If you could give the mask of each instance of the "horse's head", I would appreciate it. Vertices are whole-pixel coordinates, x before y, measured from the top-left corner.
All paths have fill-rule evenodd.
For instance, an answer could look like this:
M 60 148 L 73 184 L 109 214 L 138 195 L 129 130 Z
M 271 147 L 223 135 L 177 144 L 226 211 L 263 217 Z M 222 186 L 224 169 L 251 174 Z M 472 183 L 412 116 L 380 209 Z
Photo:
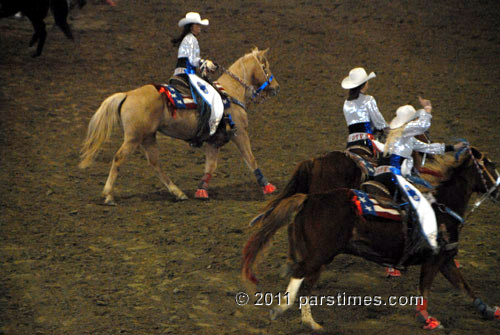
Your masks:
M 254 48 L 251 53 L 247 54 L 242 60 L 244 68 L 248 71 L 249 80 L 251 85 L 257 88 L 254 95 L 256 95 L 264 91 L 273 96 L 279 92 L 279 83 L 273 75 L 270 69 L 268 59 L 267 61 L 266 54 L 269 49 L 263 50 L 258 50 L 258 48 Z
M 500 174 L 496 168 L 496 164 L 493 162 L 481 152 L 472 146 L 470 149 L 471 159 L 473 163 L 475 171 L 477 171 L 476 176 L 476 181 L 474 184 L 474 191 L 479 193 L 483 193 L 491 199 L 495 201 L 498 199 L 499 194 L 500 178 Z

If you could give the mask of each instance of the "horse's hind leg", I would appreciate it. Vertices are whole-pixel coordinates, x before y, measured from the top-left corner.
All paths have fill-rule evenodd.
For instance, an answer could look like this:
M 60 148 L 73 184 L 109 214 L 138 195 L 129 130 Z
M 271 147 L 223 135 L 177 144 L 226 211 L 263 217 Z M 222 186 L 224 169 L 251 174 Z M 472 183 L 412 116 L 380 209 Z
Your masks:
M 311 308 L 309 299 L 311 291 L 314 285 L 315 285 L 319 278 L 321 271 L 317 271 L 316 273 L 310 275 L 305 279 L 304 284 L 304 290 L 305 296 L 299 298 L 299 307 L 301 310 L 302 323 L 308 325 L 311 329 L 315 331 L 319 331 L 324 328 L 316 322 L 313 317 L 311 312 Z
M 110 205 L 115 205 L 113 193 L 113 187 L 115 182 L 118 175 L 119 168 L 125 161 L 127 157 L 136 150 L 139 144 L 139 140 L 136 138 L 128 138 L 126 135 L 124 142 L 120 148 L 114 156 L 108 178 L 106 182 L 105 186 L 103 190 L 103 194 L 105 197 L 105 204 Z
M 282 300 L 281 304 L 271 309 L 270 314 L 271 319 L 274 320 L 282 314 L 294 304 L 297 297 L 297 294 L 303 281 L 304 281 L 304 277 L 300 278 L 296 278 L 292 277 L 286 290 L 285 297 L 287 298 Z
M 68 39 L 73 40 L 73 36 L 70 28 L 67 22 L 67 16 L 69 11 L 68 4 L 66 0 L 51 0 L 51 6 L 56 24 L 59 26 Z
M 289 225 L 288 228 L 288 236 L 289 242 L 288 251 L 288 255 L 286 263 L 282 266 L 282 268 L 280 272 L 280 276 L 281 278 L 285 278 L 292 274 L 293 268 L 297 262 L 296 251 L 295 247 L 294 238 L 294 225 Z
M 177 200 L 184 200 L 188 199 L 186 195 L 181 191 L 161 169 L 159 163 L 159 152 L 157 142 L 154 134 L 148 137 L 143 141 L 142 145 L 146 153 L 147 158 L 149 163 L 153 168 L 156 174 L 164 185 L 165 185 L 171 194 L 175 196 Z

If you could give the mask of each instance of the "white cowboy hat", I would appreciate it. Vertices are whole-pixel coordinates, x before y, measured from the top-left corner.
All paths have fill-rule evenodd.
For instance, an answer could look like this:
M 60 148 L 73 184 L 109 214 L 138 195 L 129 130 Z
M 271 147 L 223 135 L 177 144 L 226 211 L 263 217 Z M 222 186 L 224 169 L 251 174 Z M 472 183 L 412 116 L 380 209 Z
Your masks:
M 353 69 L 349 72 L 349 76 L 345 77 L 342 82 L 342 87 L 345 89 L 351 89 L 357 87 L 371 79 L 376 77 L 375 72 L 371 72 L 368 76 L 364 68 L 360 67 L 358 67 Z
M 405 105 L 398 108 L 396 112 L 396 117 L 391 121 L 390 125 L 390 129 L 395 129 L 400 127 L 410 121 L 414 119 L 418 116 L 417 112 L 413 106 L 409 105 Z
M 201 20 L 201 17 L 199 13 L 195 12 L 188 12 L 185 17 L 186 18 L 181 19 L 178 24 L 179 27 L 182 27 L 188 24 L 198 24 L 206 26 L 209 25 L 209 21 L 210 20 L 206 19 Z

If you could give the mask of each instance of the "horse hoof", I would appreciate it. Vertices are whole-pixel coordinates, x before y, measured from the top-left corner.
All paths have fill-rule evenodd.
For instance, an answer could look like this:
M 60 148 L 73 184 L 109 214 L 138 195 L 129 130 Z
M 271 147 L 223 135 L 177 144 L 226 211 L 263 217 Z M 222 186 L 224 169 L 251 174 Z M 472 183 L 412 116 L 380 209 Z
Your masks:
M 116 202 L 113 200 L 108 200 L 110 201 L 106 201 L 105 200 L 104 205 L 109 206 L 117 206 Z
M 195 197 L 196 199 L 207 200 L 209 199 L 207 190 L 203 189 L 198 189 L 195 194 Z
M 495 305 L 494 310 L 493 319 L 496 320 L 500 320 L 500 307 L 496 306 Z
M 182 195 L 179 195 L 176 197 L 176 201 L 183 201 L 188 200 L 188 197 L 184 194 L 180 194 Z
M 428 330 L 444 329 L 440 321 L 439 322 L 436 318 L 432 317 L 429 316 L 425 322 L 425 325 L 421 328 Z
M 263 187 L 263 194 L 266 195 L 271 194 L 276 191 L 276 187 L 273 184 L 269 183 Z
M 312 324 L 314 325 L 309 325 L 314 332 L 315 333 L 321 334 L 326 333 L 326 331 L 324 327 L 316 323 Z
M 271 320 L 275 320 L 283 313 L 281 309 L 280 309 L 279 306 L 272 308 L 270 311 L 270 318 Z

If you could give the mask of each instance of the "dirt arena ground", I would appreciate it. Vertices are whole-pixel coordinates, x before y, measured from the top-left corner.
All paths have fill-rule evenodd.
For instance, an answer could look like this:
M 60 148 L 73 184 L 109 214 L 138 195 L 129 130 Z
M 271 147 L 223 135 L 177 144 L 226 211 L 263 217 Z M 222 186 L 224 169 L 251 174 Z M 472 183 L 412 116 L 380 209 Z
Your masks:
M 48 35 L 43 56 L 33 60 L 27 45 L 33 31 L 28 20 L 0 19 L 0 334 L 307 334 L 311 332 L 301 324 L 298 308 L 293 308 L 276 321 L 269 321 L 269 306 L 237 306 L 234 294 L 246 290 L 240 279 L 241 249 L 251 232 L 248 222 L 267 201 L 232 143 L 222 149 L 218 170 L 212 181 L 209 201 L 175 202 L 156 177 L 139 150 L 121 170 L 117 185 L 117 207 L 102 206 L 101 192 L 114 153 L 123 138 L 118 130 L 90 169 L 78 170 L 79 150 L 91 116 L 107 96 L 153 82 L 167 81 L 174 67 L 177 55 L 168 40 L 179 31 L 176 23 L 188 11 L 195 10 L 211 20 L 200 40 L 203 55 L 227 66 L 255 46 L 268 49 L 271 68 L 282 87 L 279 95 L 249 109 L 250 132 L 254 153 L 265 176 L 281 189 L 298 161 L 334 150 L 343 150 L 347 131 L 341 108 L 346 95 L 339 83 L 352 67 L 361 66 L 378 74 L 369 87 L 387 121 L 400 104 L 418 104 L 417 94 L 433 101 L 432 140 L 450 143 L 462 137 L 500 163 L 500 19 L 500 5 L 496 0 L 418 1 L 359 1 L 179 0 L 119 1 L 116 7 L 92 0 L 70 21 L 76 40 L 73 44 L 47 18 Z M 463 231 L 459 259 L 466 277 L 487 304 L 500 305 L 498 220 L 500 208 L 489 201 L 472 215 Z M 411 268 L 401 279 L 385 280 L 382 267 L 357 258 L 341 256 L 324 271 L 315 295 L 406 296 L 417 295 L 418 268 Z M 414 320 L 414 306 L 313 306 L 313 314 L 331 334 L 422 334 Z M 484 321 L 465 300 L 441 275 L 434 283 L 428 310 L 446 326 L 443 334 L 500 334 L 500 321 Z M 191 199 L 203 172 L 204 153 L 181 141 L 159 136 L 162 166 Z M 286 258 L 285 229 L 279 233 L 265 261 L 259 266 L 260 292 L 284 292 L 288 281 L 279 277 L 279 268 Z

